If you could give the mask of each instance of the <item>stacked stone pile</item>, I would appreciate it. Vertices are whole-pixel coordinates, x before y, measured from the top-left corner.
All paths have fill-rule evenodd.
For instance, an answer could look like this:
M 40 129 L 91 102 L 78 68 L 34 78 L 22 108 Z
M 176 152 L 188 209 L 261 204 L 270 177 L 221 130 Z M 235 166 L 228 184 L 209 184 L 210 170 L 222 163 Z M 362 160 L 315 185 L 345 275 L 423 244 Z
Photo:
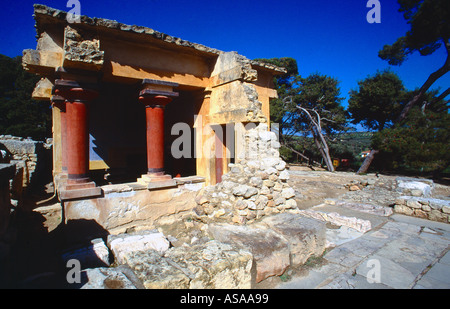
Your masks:
M 235 164 L 229 164 L 230 172 L 222 176 L 222 182 L 214 186 L 208 186 L 201 190 L 196 198 L 197 206 L 194 211 L 196 217 L 206 223 L 213 221 L 226 221 L 241 224 L 246 224 L 270 214 L 283 212 L 292 209 L 297 209 L 297 204 L 295 200 L 296 192 L 287 182 L 289 178 L 289 173 L 286 168 L 286 163 L 280 158 L 278 150 L 280 146 L 275 133 L 268 131 L 267 124 L 259 124 L 256 128 L 248 130 L 245 135 L 246 150 L 239 154 Z

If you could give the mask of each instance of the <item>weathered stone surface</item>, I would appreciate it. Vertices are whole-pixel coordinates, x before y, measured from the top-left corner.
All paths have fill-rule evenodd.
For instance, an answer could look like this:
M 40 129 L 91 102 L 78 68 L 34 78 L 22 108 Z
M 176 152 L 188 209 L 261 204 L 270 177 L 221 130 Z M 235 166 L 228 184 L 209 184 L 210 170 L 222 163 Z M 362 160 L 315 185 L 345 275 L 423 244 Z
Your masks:
M 396 182 L 397 180 L 397 186 L 399 191 L 408 194 L 415 196 L 420 196 L 427 197 L 431 194 L 433 187 L 433 180 L 415 178 L 401 177 L 397 177 Z
M 189 286 L 192 289 L 247 289 L 251 288 L 253 257 L 250 252 L 242 249 L 238 249 L 231 245 L 212 240 L 204 244 L 195 245 L 191 247 L 184 246 L 172 249 L 166 252 L 164 257 L 184 269 L 192 275 Z
M 140 251 L 155 250 L 161 254 L 169 249 L 170 244 L 163 234 L 156 231 L 144 231 L 137 234 L 131 234 L 109 235 L 108 238 L 108 245 L 113 253 L 118 263 L 122 264 L 126 261 L 126 257 L 129 253 Z
M 330 212 L 330 213 L 319 211 L 312 210 L 308 209 L 309 210 L 299 210 L 298 213 L 306 217 L 312 218 L 323 221 L 331 223 L 338 226 L 346 226 L 354 229 L 360 232 L 364 233 L 368 231 L 372 228 L 370 221 L 354 217 L 349 217 L 341 215 L 335 212 Z
M 81 62 L 87 65 L 99 66 L 103 65 L 104 59 L 104 51 L 100 51 L 100 41 L 93 37 L 86 37 L 86 34 L 81 31 L 70 26 L 66 26 L 65 30 L 64 41 L 64 55 L 65 65 L 67 65 L 67 61 L 72 62 Z
M 162 255 L 153 250 L 134 252 L 130 253 L 126 258 L 126 262 L 143 282 L 146 289 L 224 289 L 251 288 L 252 268 L 252 256 L 250 252 L 240 249 L 236 249 L 232 245 L 220 243 L 214 240 L 206 243 L 191 246 L 184 246 L 172 248 Z
M 413 210 L 410 208 L 404 205 L 395 205 L 394 207 L 394 211 L 397 213 L 408 215 L 412 215 L 413 214 Z
M 450 201 L 441 199 L 420 197 L 406 196 L 401 196 L 396 199 L 395 204 L 394 211 L 398 213 L 404 214 L 441 222 L 445 222 L 447 223 L 449 219 Z
M 326 204 L 333 205 L 350 209 L 370 214 L 378 215 L 379 216 L 384 216 L 386 217 L 392 215 L 393 211 L 391 207 L 385 207 L 383 206 L 364 203 L 355 203 L 353 202 L 334 199 L 326 199 L 325 202 Z M 403 199 L 402 202 L 403 204 Z
M 156 251 L 152 250 L 148 250 L 146 251 L 142 251 L 130 252 L 126 257 L 125 262 L 136 274 L 143 284 L 146 289 L 188 289 L 190 278 L 184 273 L 182 269 L 173 266 Z
M 302 265 L 310 256 L 320 256 L 325 249 L 326 241 L 326 227 L 324 222 L 313 219 L 303 217 L 297 214 L 283 213 L 268 217 L 262 220 L 262 223 L 266 225 L 277 233 L 283 236 L 288 241 L 291 255 L 292 265 Z
M 283 274 L 286 269 L 290 264 L 289 247 L 288 242 L 272 230 L 262 227 L 237 226 L 226 224 L 221 224 L 217 223 L 208 225 L 208 230 L 213 238 L 221 242 L 232 244 L 249 251 L 253 254 L 254 259 L 256 266 L 256 282 L 259 282 L 271 276 Z
M 140 283 L 135 281 L 130 280 L 129 276 L 127 272 L 123 273 L 123 269 L 119 268 L 93 268 L 82 271 L 81 276 L 82 280 L 80 289 L 136 289 L 140 287 Z
M 99 198 L 82 200 L 69 201 L 64 204 L 64 208 L 66 221 L 82 219 L 91 220 L 95 220 L 100 226 L 111 234 L 115 234 L 124 233 L 127 229 L 139 226 L 147 226 L 154 229 L 154 222 L 164 216 L 169 216 L 186 211 L 191 211 L 197 204 L 194 199 L 198 192 L 180 188 L 172 188 L 168 189 L 153 191 L 136 189 L 136 190 L 124 192 L 111 192 Z

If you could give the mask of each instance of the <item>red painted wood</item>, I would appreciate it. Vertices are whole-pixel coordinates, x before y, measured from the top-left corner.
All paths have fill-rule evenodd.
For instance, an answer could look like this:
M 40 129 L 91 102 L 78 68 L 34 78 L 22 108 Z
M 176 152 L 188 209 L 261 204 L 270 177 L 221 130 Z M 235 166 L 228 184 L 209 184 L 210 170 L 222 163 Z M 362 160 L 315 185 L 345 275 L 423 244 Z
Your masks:
M 88 103 L 95 98 L 98 94 L 96 91 L 82 88 L 62 88 L 54 90 L 56 94 L 60 95 L 66 99 L 66 154 L 68 177 L 69 177 L 68 182 L 73 183 L 80 183 L 90 181 L 88 177 L 89 167 L 89 148 Z
M 147 155 L 148 173 L 159 175 L 164 175 L 164 107 L 173 100 L 171 98 L 164 96 L 140 96 L 139 100 L 146 105 L 147 140 Z

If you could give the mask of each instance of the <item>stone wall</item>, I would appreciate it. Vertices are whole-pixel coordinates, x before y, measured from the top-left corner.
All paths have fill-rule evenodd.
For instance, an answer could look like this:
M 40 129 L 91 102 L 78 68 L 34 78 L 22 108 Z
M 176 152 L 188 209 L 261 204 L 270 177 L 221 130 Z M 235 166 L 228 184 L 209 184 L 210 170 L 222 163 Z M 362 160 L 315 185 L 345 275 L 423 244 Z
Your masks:
M 184 213 L 189 212 L 196 206 L 194 198 L 204 183 L 178 185 L 178 187 L 154 190 L 148 190 L 147 186 L 136 183 L 125 184 L 102 186 L 103 196 L 98 198 L 68 201 L 64 203 L 64 210 L 66 229 L 75 242 L 94 236 L 99 236 L 103 233 L 114 235 L 137 229 L 151 229 L 155 227 L 155 223 L 164 220 L 172 222 L 178 216 L 183 216 Z
M 395 202 L 394 211 L 397 213 L 408 215 L 441 222 L 450 223 L 450 201 L 432 198 L 417 197 L 407 196 L 402 196 L 397 198 Z
M 22 185 L 24 188 L 29 187 L 34 183 L 38 182 L 39 178 L 43 178 L 46 172 L 51 175 L 51 149 L 51 140 L 48 140 L 49 143 L 45 143 L 40 141 L 34 141 L 29 138 L 25 139 L 21 137 L 16 137 L 9 135 L 0 135 L 0 149 L 2 153 L 2 162 L 16 164 L 18 174 L 21 174 L 22 180 Z M 13 190 L 21 190 L 17 188 L 13 188 Z
M 280 146 L 275 133 L 268 131 L 268 126 L 262 123 L 245 133 L 245 149 L 237 155 L 236 162 L 229 165 L 230 172 L 222 176 L 222 182 L 216 185 L 203 188 L 196 197 L 197 206 L 194 210 L 195 217 L 206 223 L 217 221 L 231 222 L 239 224 L 248 224 L 267 215 L 283 212 L 289 209 L 296 209 L 295 190 L 288 185 L 289 174 L 286 168 L 286 164 L 280 157 L 278 150 Z

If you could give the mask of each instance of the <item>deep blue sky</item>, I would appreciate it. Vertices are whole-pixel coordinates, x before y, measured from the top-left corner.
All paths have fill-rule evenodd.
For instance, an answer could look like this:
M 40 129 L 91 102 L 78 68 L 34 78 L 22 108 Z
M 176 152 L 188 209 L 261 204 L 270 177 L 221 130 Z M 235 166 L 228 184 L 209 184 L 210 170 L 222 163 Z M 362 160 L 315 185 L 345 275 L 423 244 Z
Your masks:
M 220 1 L 172 0 L 80 0 L 82 15 L 112 19 L 128 24 L 146 26 L 170 35 L 225 51 L 236 51 L 249 58 L 293 57 L 297 60 L 300 74 L 305 77 L 316 72 L 337 78 L 340 82 L 341 96 L 347 99 L 349 90 L 357 88 L 357 81 L 391 66 L 377 57 L 377 52 L 386 44 L 391 44 L 408 30 L 408 26 L 398 10 L 399 6 L 395 0 L 381 0 L 381 24 L 369 24 L 366 20 L 366 15 L 370 8 L 366 8 L 367 0 L 282 0 L 278 1 L 258 0 L 224 0 Z M 2 2 L 0 13 L 0 53 L 11 57 L 21 55 L 23 49 L 35 48 L 36 44 L 32 3 L 39 3 L 67 11 L 67 0 L 7 0 Z M 408 90 L 420 87 L 430 74 L 441 66 L 445 60 L 445 50 L 442 48 L 430 56 L 423 57 L 415 53 L 401 67 L 390 67 L 400 76 Z M 432 88 L 446 89 L 450 84 L 450 73 L 438 81 Z

